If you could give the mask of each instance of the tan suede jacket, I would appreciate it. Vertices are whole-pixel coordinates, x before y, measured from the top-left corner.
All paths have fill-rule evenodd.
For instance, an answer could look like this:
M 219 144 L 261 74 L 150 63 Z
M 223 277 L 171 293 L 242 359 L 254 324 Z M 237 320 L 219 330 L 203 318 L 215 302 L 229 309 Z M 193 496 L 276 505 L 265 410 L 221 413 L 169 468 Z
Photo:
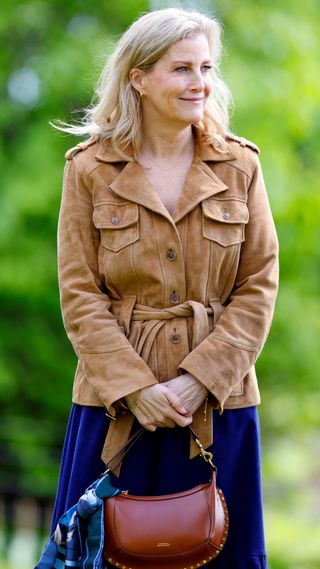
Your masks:
M 256 145 L 242 138 L 226 135 L 227 149 L 223 151 L 209 143 L 203 133 L 196 129 L 196 147 L 195 156 L 174 216 L 169 214 L 137 162 L 126 162 L 114 152 L 108 142 L 97 137 L 68 150 L 58 233 L 59 283 L 65 329 L 79 359 L 73 389 L 73 402 L 84 405 L 105 406 L 109 413 L 115 414 L 119 400 L 131 392 L 174 377 L 186 370 L 202 382 L 222 410 L 257 405 L 260 400 L 254 364 L 264 344 L 271 324 L 278 282 L 278 242 L 265 188 Z M 116 449 L 128 434 L 133 419 L 121 416 L 117 426 L 118 438 L 112 446 Z

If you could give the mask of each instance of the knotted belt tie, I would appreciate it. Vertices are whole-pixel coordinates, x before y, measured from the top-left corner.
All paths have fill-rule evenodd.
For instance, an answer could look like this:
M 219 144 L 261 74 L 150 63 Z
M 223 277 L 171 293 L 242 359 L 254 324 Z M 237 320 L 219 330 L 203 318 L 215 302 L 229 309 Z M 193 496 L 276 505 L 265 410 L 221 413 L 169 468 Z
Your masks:
M 119 323 L 128 335 L 129 331 L 130 321 L 148 321 L 134 347 L 136 352 L 147 362 L 155 339 L 159 331 L 169 319 L 180 317 L 193 317 L 192 350 L 209 335 L 209 315 L 215 315 L 212 306 L 207 308 L 200 302 L 190 300 L 172 307 L 160 309 L 134 303 L 136 296 L 128 296 L 120 301 L 112 301 L 113 307 L 119 310 Z M 118 416 L 116 421 L 110 423 L 101 458 L 107 464 L 113 455 L 124 446 L 128 440 L 135 416 L 131 413 Z M 212 407 L 209 402 L 205 402 L 193 415 L 192 426 L 205 448 L 213 444 Z M 190 440 L 190 459 L 199 454 L 199 449 L 191 435 Z M 121 463 L 114 469 L 110 466 L 114 473 L 119 476 Z M 214 301 L 210 303 L 216 305 L 220 314 L 222 309 L 220 302 Z M 205 412 L 205 405 L 207 405 L 207 412 Z

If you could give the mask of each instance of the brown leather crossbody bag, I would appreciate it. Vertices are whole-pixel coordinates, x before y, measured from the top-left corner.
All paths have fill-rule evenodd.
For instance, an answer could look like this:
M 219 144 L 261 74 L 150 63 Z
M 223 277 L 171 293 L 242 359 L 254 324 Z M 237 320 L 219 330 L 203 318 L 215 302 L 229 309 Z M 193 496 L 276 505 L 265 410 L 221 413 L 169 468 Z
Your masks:
M 123 492 L 104 501 L 105 540 L 104 547 L 104 558 L 110 565 L 123 569 L 195 569 L 208 563 L 220 553 L 226 541 L 228 530 L 228 514 L 226 502 L 222 492 L 216 485 L 216 468 L 212 461 L 213 457 L 212 453 L 205 451 L 199 440 L 193 432 L 203 458 L 212 468 L 211 481 L 183 492 L 157 496 L 136 496 Z M 143 429 L 136 432 L 137 437 Z

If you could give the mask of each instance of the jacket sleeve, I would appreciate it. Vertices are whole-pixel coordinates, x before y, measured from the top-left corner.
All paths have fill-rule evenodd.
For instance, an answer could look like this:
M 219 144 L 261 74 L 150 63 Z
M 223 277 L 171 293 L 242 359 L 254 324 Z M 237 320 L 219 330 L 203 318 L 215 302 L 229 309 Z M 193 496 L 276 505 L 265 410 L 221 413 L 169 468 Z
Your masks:
M 113 414 L 115 410 L 113 404 L 121 398 L 137 390 L 158 383 L 148 366 L 134 350 L 110 310 L 111 304 L 99 275 L 98 260 L 98 251 L 100 236 L 92 221 L 92 194 L 89 188 L 88 176 L 83 176 L 77 166 L 77 157 L 66 163 L 64 177 L 62 199 L 58 225 L 58 270 L 61 306 L 64 324 L 68 336 L 79 359 L 82 363 L 87 381 L 92 385 L 101 402 Z
M 220 411 L 236 385 L 243 379 L 255 362 L 263 347 L 271 325 L 278 285 L 278 242 L 261 169 L 260 161 L 257 157 L 248 192 L 249 221 L 246 227 L 245 240 L 241 248 L 240 259 L 234 288 L 225 308 L 213 332 L 190 353 L 180 364 L 180 368 L 192 374 L 206 386 L 209 391 L 218 400 Z

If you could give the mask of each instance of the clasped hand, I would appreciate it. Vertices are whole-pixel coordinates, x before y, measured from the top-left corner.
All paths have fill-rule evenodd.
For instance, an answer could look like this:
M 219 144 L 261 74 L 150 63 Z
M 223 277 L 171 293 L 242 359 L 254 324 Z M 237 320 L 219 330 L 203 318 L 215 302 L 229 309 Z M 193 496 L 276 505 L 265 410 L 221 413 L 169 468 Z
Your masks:
M 193 414 L 201 405 L 207 395 L 207 390 L 197 379 L 190 374 L 185 373 L 164 383 L 154 385 L 137 391 L 129 395 L 125 398 L 130 409 L 142 426 L 149 431 L 154 431 L 159 427 L 175 427 L 176 425 L 184 427 L 192 423 L 193 418 Z

